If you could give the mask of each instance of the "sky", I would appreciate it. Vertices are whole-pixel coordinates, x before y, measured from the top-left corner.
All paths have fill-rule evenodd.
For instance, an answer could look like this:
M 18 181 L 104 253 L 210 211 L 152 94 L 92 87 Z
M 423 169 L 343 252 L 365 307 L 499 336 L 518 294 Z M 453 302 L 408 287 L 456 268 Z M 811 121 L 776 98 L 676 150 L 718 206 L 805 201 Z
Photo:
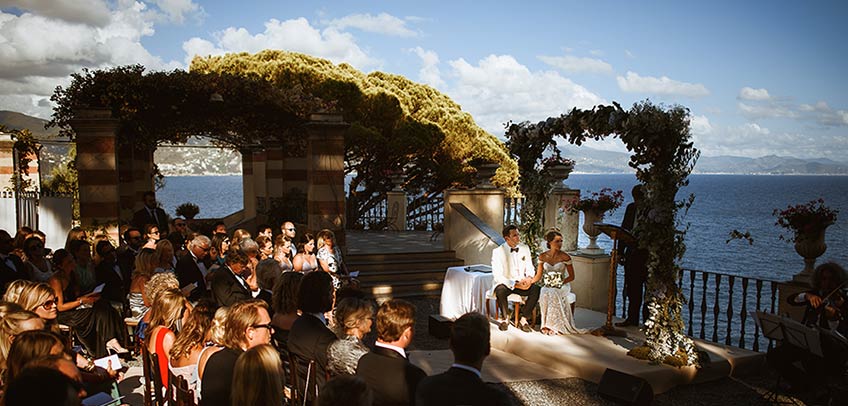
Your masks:
M 769 155 L 791 156 L 808 159 L 826 158 L 848 163 L 848 29 L 848 2 L 842 1 L 499 1 L 389 1 L 23 0 L 0 0 L 0 110 L 12 110 L 48 119 L 52 111 L 50 97 L 57 86 L 67 86 L 73 72 L 139 63 L 151 70 L 187 69 L 193 56 L 281 49 L 348 63 L 365 72 L 380 71 L 399 74 L 434 87 L 459 103 L 487 131 L 502 138 L 505 122 L 537 121 L 569 111 L 615 101 L 627 108 L 642 100 L 690 108 L 693 140 L 704 156 L 734 155 L 754 158 Z M 621 141 L 610 139 L 590 144 L 593 148 L 624 151 Z

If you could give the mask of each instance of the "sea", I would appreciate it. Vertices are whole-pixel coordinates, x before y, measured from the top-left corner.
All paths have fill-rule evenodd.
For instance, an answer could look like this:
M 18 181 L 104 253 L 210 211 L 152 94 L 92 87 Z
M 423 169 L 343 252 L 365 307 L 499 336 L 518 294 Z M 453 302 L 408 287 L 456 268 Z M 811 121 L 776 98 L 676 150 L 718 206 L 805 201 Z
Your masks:
M 788 231 L 775 225 L 774 210 L 820 198 L 831 208 L 840 210 L 837 223 L 827 229 L 826 236 L 827 250 L 819 261 L 834 261 L 848 266 L 848 176 L 779 176 L 757 175 L 714 175 L 698 174 L 690 176 L 690 184 L 679 191 L 678 199 L 694 194 L 694 203 L 682 220 L 689 225 L 685 240 L 687 247 L 682 264 L 685 268 L 730 274 L 766 280 L 785 281 L 803 269 L 803 259 L 795 252 L 792 244 L 778 238 Z M 242 208 L 241 176 L 170 176 L 165 178 L 165 187 L 156 193 L 165 210 L 172 215 L 179 203 L 190 202 L 200 205 L 200 218 L 223 217 Z M 631 201 L 630 190 L 637 182 L 633 174 L 572 174 L 565 182 L 568 187 L 581 190 L 584 194 L 606 188 L 625 191 L 625 205 Z M 727 241 L 732 230 L 751 233 L 753 245 L 744 240 Z M 625 210 L 624 206 L 605 217 L 604 222 L 620 224 Z M 608 251 L 612 247 L 609 239 L 601 235 L 597 243 Z M 581 248 L 588 244 L 588 238 L 581 230 L 578 244 Z

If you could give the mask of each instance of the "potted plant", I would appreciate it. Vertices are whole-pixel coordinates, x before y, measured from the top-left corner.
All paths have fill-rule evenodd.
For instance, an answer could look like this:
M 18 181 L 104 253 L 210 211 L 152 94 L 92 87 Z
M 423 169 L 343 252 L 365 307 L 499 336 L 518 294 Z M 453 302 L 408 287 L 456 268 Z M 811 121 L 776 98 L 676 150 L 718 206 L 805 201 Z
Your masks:
M 199 206 L 189 202 L 187 202 L 182 204 L 177 207 L 175 212 L 177 216 L 183 217 L 188 220 L 192 220 L 200 211 Z
M 589 244 L 583 251 L 590 253 L 602 253 L 602 249 L 597 244 L 596 240 L 600 232 L 593 224 L 602 221 L 606 213 L 613 211 L 622 206 L 624 199 L 622 190 L 613 191 L 611 188 L 603 188 L 599 191 L 590 193 L 588 197 L 570 200 L 565 203 L 565 209 L 570 213 L 575 214 L 581 211 L 584 213 L 584 219 L 583 230 L 588 235 L 590 240 Z
M 775 225 L 791 230 L 792 234 L 788 236 L 780 235 L 779 239 L 794 243 L 796 252 L 804 258 L 805 264 L 804 270 L 793 278 L 799 282 L 808 282 L 812 274 L 816 260 L 820 256 L 826 251 L 827 247 L 825 243 L 825 229 L 837 221 L 838 210 L 830 208 L 824 204 L 824 200 L 820 198 L 804 204 L 792 205 L 783 210 L 775 209 L 772 214 L 777 217 Z

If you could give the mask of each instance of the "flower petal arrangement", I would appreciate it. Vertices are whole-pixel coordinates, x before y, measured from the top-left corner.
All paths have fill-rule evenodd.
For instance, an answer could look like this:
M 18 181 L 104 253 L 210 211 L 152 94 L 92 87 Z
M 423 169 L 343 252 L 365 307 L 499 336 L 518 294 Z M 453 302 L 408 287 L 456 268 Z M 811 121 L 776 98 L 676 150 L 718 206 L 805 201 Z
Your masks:
M 804 234 L 821 232 L 829 226 L 835 223 L 837 219 L 838 209 L 832 209 L 825 205 L 823 198 L 811 201 L 805 204 L 791 205 L 784 210 L 774 209 L 773 215 L 777 217 L 775 225 L 791 230 L 793 234 L 790 238 L 781 234 L 779 238 L 790 242 L 796 241 L 800 235 Z
M 574 166 L 575 162 L 574 160 L 563 157 L 558 153 L 543 159 L 541 162 L 543 168 L 548 168 L 554 166 Z
M 603 188 L 599 191 L 593 192 L 587 197 L 566 201 L 565 208 L 569 213 L 574 214 L 583 211 L 595 211 L 602 214 L 610 211 L 614 211 L 622 205 L 624 201 L 623 192 L 620 190 L 614 191 L 610 188 Z

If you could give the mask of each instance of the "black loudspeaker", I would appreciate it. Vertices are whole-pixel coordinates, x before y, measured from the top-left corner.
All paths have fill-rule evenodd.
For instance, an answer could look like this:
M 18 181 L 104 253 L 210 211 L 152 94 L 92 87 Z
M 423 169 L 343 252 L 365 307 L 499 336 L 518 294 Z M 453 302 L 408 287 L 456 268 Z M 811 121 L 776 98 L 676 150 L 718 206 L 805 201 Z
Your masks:
M 430 314 L 428 322 L 428 330 L 429 334 L 435 337 L 440 338 L 449 338 L 453 321 L 441 315 L 437 314 Z
M 653 400 L 653 391 L 651 386 L 645 379 L 615 370 L 611 369 L 606 369 L 599 384 L 598 391 L 601 397 L 621 404 L 632 405 L 650 405 Z

